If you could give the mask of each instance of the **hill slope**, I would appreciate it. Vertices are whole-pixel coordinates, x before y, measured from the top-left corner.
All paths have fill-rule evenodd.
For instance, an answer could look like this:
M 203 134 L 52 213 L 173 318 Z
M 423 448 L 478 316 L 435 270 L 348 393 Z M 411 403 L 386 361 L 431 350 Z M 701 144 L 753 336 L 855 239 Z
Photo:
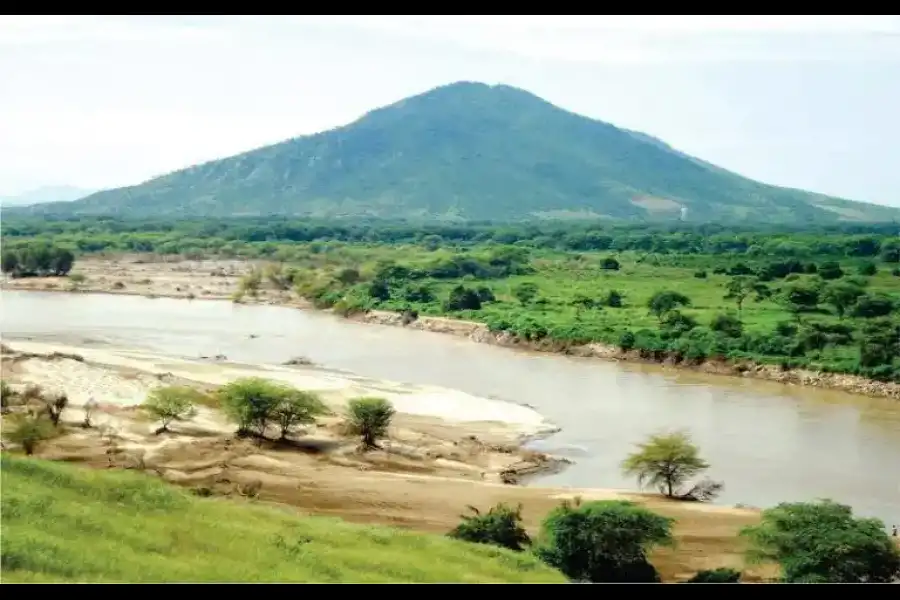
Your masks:
M 531 218 L 601 216 L 616 219 L 679 218 L 685 206 L 689 220 L 795 222 L 853 220 L 883 221 L 900 218 L 900 210 L 764 185 L 678 152 L 655 138 L 571 113 L 517 88 L 457 82 L 373 111 L 349 125 L 174 172 L 136 186 L 101 192 L 68 205 L 45 205 L 28 209 L 37 214 L 148 216 L 230 216 L 247 215 L 372 216 L 392 218 L 517 220 Z
M 94 471 L 65 464 L 11 457 L 4 453 L 2 460 L 2 561 L 4 582 L 386 582 L 565 582 L 565 577 L 529 556 L 493 547 L 465 543 L 438 536 L 349 524 L 336 519 L 296 516 L 269 508 L 217 499 L 198 499 L 147 476 L 121 471 Z
M 65 202 L 83 198 L 93 193 L 93 190 L 88 190 L 71 186 L 64 185 L 62 186 L 45 186 L 19 194 L 15 196 L 0 197 L 0 206 L 6 207 L 17 206 L 25 206 L 50 202 Z

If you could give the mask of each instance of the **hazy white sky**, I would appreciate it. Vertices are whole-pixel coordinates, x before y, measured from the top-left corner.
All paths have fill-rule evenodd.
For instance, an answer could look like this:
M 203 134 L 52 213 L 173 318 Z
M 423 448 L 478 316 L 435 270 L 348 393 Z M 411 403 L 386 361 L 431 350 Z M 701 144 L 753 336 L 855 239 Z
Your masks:
M 63 184 L 96 188 L 133 184 L 181 167 L 350 122 L 371 109 L 452 81 L 471 80 L 520 86 L 570 110 L 659 137 L 682 150 L 759 180 L 900 206 L 900 16 L 740 16 L 668 17 L 658 16 L 228 17 L 0 16 L 0 195 L 10 195 L 44 185 Z

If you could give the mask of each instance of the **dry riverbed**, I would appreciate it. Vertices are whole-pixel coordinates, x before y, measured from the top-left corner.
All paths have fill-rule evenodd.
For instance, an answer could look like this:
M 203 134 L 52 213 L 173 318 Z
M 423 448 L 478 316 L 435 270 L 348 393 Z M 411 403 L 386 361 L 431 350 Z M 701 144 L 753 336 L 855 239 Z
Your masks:
M 306 366 L 260 367 L 217 361 L 180 360 L 123 349 L 90 349 L 24 342 L 7 342 L 2 359 L 3 378 L 17 389 L 38 384 L 48 391 L 66 392 L 70 399 L 60 435 L 42 445 L 36 454 L 44 458 L 81 463 L 92 467 L 140 469 L 202 494 L 231 495 L 258 493 L 259 501 L 291 506 L 307 513 L 333 515 L 357 522 L 386 524 L 439 533 L 451 529 L 469 504 L 485 510 L 497 502 L 522 503 L 527 524 L 533 533 L 543 515 L 564 498 L 627 498 L 674 518 L 678 547 L 658 551 L 652 559 L 667 581 L 683 580 L 698 570 L 726 566 L 742 567 L 742 546 L 736 535 L 740 528 L 759 519 L 757 511 L 668 501 L 655 496 L 600 490 L 523 487 L 513 484 L 518 477 L 553 467 L 555 462 L 545 455 L 520 449 L 521 438 L 551 428 L 539 415 L 526 408 L 440 389 L 373 381 Z M 153 435 L 156 426 L 139 407 L 149 390 L 159 385 L 191 385 L 206 390 L 239 377 L 264 376 L 320 393 L 334 414 L 299 432 L 286 444 L 235 439 L 233 426 L 215 406 L 203 406 L 192 420 L 173 424 L 171 433 Z M 364 394 L 388 397 L 399 412 L 382 450 L 361 454 L 341 432 L 341 413 L 347 398 Z M 99 404 L 90 429 L 82 428 L 83 406 L 91 397 Z M 749 580 L 772 575 L 771 569 L 749 570 Z

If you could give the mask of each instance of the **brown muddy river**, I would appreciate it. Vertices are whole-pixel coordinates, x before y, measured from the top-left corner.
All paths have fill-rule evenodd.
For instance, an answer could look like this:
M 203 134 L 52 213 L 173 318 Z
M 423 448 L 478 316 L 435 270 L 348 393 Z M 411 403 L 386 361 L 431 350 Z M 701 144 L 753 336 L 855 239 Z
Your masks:
M 535 484 L 587 487 L 635 488 L 619 471 L 619 463 L 638 441 L 661 429 L 687 428 L 712 466 L 709 475 L 726 483 L 720 502 L 765 507 L 779 502 L 830 498 L 853 506 L 858 513 L 900 524 L 900 401 L 784 386 L 780 384 L 682 373 L 605 361 L 518 352 L 434 333 L 355 323 L 324 314 L 279 307 L 233 305 L 228 302 L 156 299 L 128 296 L 3 291 L 0 330 L 6 342 L 26 338 L 72 344 L 126 346 L 186 358 L 224 354 L 232 361 L 275 365 L 295 356 L 304 356 L 321 366 L 349 371 L 368 377 L 454 388 L 473 394 L 529 405 L 563 429 L 533 446 L 572 459 L 575 463 L 562 472 L 535 480 Z

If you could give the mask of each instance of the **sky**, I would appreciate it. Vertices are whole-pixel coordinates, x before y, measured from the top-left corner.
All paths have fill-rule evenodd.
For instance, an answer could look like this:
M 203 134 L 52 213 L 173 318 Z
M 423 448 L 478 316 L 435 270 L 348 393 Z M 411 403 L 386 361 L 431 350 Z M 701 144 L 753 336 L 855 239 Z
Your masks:
M 0 16 L 0 195 L 14 195 L 40 186 L 65 185 L 94 189 L 131 185 L 186 166 L 349 123 L 372 109 L 459 79 L 521 87 L 568 110 L 657 136 L 678 149 L 758 180 L 900 207 L 900 17 L 894 16 L 421 16 L 128 16 Z

